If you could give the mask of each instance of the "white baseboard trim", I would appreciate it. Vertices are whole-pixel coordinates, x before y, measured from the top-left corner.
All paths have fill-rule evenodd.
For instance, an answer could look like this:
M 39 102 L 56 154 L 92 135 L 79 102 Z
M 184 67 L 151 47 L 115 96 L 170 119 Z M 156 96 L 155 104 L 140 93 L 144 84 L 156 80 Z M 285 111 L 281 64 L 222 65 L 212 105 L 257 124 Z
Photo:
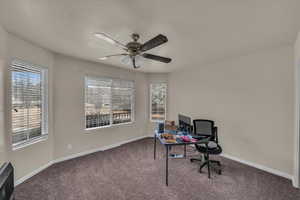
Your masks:
M 51 166 L 53 163 L 51 160 L 50 162 L 44 165 L 33 171 L 25 176 L 21 178 L 16 181 L 15 181 L 14 185 L 16 186 L 22 183 L 28 179 L 39 173 L 45 169 Z
M 266 166 L 251 162 L 243 160 L 239 158 L 232 156 L 231 156 L 227 154 L 221 154 L 221 156 L 226 158 L 232 160 L 236 161 L 249 166 L 262 170 L 270 173 L 276 175 L 289 179 L 293 181 L 293 176 L 287 173 L 274 169 L 267 167 Z
M 293 181 L 293 186 L 296 188 L 300 188 L 299 182 L 296 177 L 293 177 L 292 183 Z
M 120 142 L 110 145 L 94 149 L 78 153 L 68 156 L 56 159 L 50 162 L 43 166 L 42 166 L 28 174 L 21 178 L 16 181 L 15 182 L 15 186 L 16 186 L 22 183 L 28 179 L 39 173 L 52 165 L 56 163 L 62 162 L 68 160 L 83 156 L 93 153 L 110 149 L 115 148 L 122 145 L 149 137 L 148 135 L 144 135 L 146 136 L 142 136 L 134 138 L 124 141 Z
M 57 163 L 65 161 L 79 157 L 94 153 L 96 152 L 103 151 L 110 149 L 115 148 L 124 144 L 125 144 L 136 141 L 142 139 L 149 137 L 147 136 L 142 136 L 134 138 L 128 140 L 116 143 L 111 145 L 105 146 L 98 148 L 82 152 L 70 155 L 71 156 L 68 156 L 60 158 L 54 160 L 53 163 Z

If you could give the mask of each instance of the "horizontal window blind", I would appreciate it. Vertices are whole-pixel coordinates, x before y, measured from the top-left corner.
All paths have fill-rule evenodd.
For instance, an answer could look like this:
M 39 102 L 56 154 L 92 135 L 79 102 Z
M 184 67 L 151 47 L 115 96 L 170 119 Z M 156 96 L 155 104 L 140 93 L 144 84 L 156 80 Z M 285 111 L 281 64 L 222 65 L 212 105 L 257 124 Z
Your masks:
M 123 80 L 113 79 L 97 77 L 85 77 L 85 109 L 86 127 L 87 129 L 92 128 L 108 126 L 115 124 L 120 124 L 134 121 L 133 120 L 133 102 L 134 92 L 133 81 L 129 81 Z
M 103 78 L 96 78 L 86 77 L 85 86 L 85 108 L 86 124 L 86 128 L 92 128 L 97 127 L 106 126 L 110 125 L 111 99 L 111 80 Z
M 132 117 L 133 93 L 133 81 L 115 80 L 113 81 L 112 90 L 112 116 L 113 124 L 118 124 L 123 123 L 130 122 L 132 121 Z
M 44 123 L 45 119 L 44 112 L 48 109 L 44 109 L 44 102 L 45 98 L 44 93 L 44 73 L 41 69 L 17 62 L 13 62 L 11 68 L 11 81 L 12 109 L 12 139 L 13 145 L 21 144 L 35 139 L 42 136 L 45 132 L 45 127 L 46 127 Z
M 150 108 L 151 112 L 150 115 L 150 119 L 153 121 L 161 121 L 165 120 L 166 114 L 166 107 L 167 89 L 167 84 L 165 83 L 154 83 L 150 85 L 150 98 L 151 96 L 150 103 L 151 101 Z

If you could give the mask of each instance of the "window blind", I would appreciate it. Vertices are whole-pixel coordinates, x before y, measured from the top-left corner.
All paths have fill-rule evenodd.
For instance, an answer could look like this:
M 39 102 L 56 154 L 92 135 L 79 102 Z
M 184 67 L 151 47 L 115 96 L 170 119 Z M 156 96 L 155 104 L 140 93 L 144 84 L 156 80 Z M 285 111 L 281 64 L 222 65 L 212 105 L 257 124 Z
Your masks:
M 112 116 L 113 124 L 117 124 L 131 122 L 132 118 L 132 114 L 133 96 L 133 81 L 115 80 L 113 81 L 112 90 Z
M 44 111 L 46 111 L 44 104 L 44 100 L 46 99 L 44 95 L 44 77 L 43 70 L 35 67 L 25 65 L 18 62 L 12 62 L 11 78 L 11 82 L 12 108 L 12 141 L 13 145 L 21 144 L 35 139 L 40 137 L 44 134 L 46 134 L 44 121 L 45 121 Z
M 125 123 L 133 121 L 133 100 L 134 94 L 133 81 L 129 81 L 123 80 L 113 79 L 97 77 L 86 77 L 85 82 L 85 109 L 86 127 L 87 129 L 92 128 L 108 126 Z
M 150 108 L 151 111 L 150 116 L 151 114 L 150 119 L 153 121 L 161 121 L 165 120 L 166 114 L 166 107 L 167 89 L 167 84 L 165 83 L 154 83 L 150 85 L 150 96 L 151 98 L 150 103 L 151 101 Z

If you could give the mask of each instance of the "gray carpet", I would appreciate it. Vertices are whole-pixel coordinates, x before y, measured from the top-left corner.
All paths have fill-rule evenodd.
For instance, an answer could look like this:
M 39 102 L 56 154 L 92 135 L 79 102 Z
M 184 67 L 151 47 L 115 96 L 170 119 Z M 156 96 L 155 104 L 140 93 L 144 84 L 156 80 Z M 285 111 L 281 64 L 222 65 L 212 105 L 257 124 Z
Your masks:
M 117 148 L 97 153 L 56 164 L 47 169 L 16 187 L 16 200 L 142 200 L 147 200 L 151 199 L 164 200 L 300 200 L 300 191 L 292 187 L 291 181 L 245 165 L 223 158 L 219 158 L 224 166 L 224 171 L 222 175 L 213 174 L 211 179 L 207 178 L 206 168 L 203 174 L 198 173 L 198 164 L 192 163 L 187 159 L 179 159 L 171 160 L 169 164 L 170 168 L 169 175 L 169 187 L 166 187 L 164 182 L 165 172 L 164 168 L 165 164 L 163 147 L 158 144 L 158 159 L 153 161 L 153 143 L 152 139 L 143 139 Z M 182 147 L 174 150 L 176 151 L 182 151 Z

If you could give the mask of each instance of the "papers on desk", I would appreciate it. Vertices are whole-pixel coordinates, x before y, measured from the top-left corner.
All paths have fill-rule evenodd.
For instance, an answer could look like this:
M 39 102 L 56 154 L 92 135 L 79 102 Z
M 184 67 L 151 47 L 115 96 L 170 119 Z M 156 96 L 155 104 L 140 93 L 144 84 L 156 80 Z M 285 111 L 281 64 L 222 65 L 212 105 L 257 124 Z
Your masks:
M 159 136 L 163 139 L 164 139 L 165 143 L 177 143 L 176 139 L 176 135 L 175 135 L 168 133 L 163 133 Z
M 166 143 L 176 143 L 193 142 L 197 142 L 198 140 L 194 138 L 190 135 L 177 135 L 168 133 L 164 133 L 160 135 L 160 137 L 165 140 L 163 141 Z
M 177 140 L 175 139 L 165 139 L 165 142 L 168 143 L 177 143 Z

